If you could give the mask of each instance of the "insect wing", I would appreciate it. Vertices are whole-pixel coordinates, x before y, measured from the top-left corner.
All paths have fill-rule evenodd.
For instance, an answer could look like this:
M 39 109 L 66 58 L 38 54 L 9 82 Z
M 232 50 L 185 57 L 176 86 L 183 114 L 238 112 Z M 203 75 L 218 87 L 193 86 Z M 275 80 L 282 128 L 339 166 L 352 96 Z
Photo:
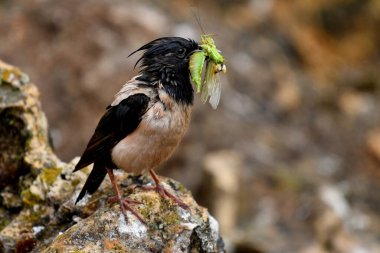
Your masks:
M 214 74 L 214 78 L 213 83 L 214 81 L 212 92 L 210 97 L 209 102 L 214 110 L 215 109 L 216 109 L 219 103 L 221 95 L 221 84 L 219 76 L 219 74 Z
M 201 99 L 202 103 L 206 103 L 208 98 L 209 98 L 208 87 L 208 77 L 207 72 L 210 71 L 210 61 L 206 61 L 206 70 L 204 74 L 202 85 L 201 95 Z
M 206 63 L 206 69 L 204 75 L 202 87 L 201 92 L 201 101 L 204 103 L 206 103 L 210 95 L 209 96 L 210 86 L 209 80 L 210 82 L 210 76 L 212 73 L 212 62 L 209 60 L 207 60 Z
M 208 73 L 208 93 L 210 97 L 209 99 L 209 103 L 210 103 L 213 109 L 216 109 L 219 103 L 221 94 L 221 85 L 219 75 L 218 66 L 214 63 L 216 62 L 210 62 L 210 69 Z
M 221 90 L 221 85 L 220 80 L 218 75 L 217 66 L 214 62 L 209 60 L 206 64 L 206 68 L 203 85 L 202 86 L 201 96 L 201 100 L 204 104 L 209 98 L 209 102 L 214 110 L 215 109 L 216 109 L 218 105 L 220 100 Z

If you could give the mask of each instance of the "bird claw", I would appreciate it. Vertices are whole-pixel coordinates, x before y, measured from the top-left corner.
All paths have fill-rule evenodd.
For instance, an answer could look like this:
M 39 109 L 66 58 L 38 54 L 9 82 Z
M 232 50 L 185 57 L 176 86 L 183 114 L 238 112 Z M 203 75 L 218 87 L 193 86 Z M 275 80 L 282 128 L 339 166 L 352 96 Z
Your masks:
M 155 191 L 164 199 L 168 197 L 169 198 L 176 202 L 180 207 L 184 209 L 189 210 L 189 206 L 182 201 L 181 199 L 175 196 L 165 189 L 164 188 L 161 184 L 157 183 L 156 186 L 136 186 L 144 191 Z
M 108 202 L 111 203 L 119 202 L 121 211 L 125 218 L 126 223 L 128 223 L 128 218 L 126 212 L 126 210 L 130 211 L 140 222 L 146 225 L 146 223 L 142 216 L 132 208 L 132 205 L 140 204 L 144 204 L 142 202 L 128 198 L 119 198 L 118 196 L 114 196 L 109 198 L 108 197 Z
M 124 205 L 128 205 L 143 204 L 141 201 L 134 200 L 129 198 L 122 198 L 121 201 L 122 201 Z M 114 197 L 109 197 L 108 200 L 109 203 L 113 203 L 120 202 L 120 201 L 117 196 L 112 196 Z

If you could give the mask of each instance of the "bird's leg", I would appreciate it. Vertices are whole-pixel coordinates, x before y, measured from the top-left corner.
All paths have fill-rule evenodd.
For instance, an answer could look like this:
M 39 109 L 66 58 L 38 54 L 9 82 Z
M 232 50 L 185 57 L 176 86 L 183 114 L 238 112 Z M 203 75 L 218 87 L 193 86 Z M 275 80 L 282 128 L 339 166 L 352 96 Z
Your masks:
M 158 192 L 161 196 L 163 198 L 169 197 L 169 198 L 173 200 L 180 206 L 185 209 L 187 209 L 189 208 L 187 204 L 186 204 L 180 199 L 169 192 L 160 184 L 160 181 L 157 175 L 152 168 L 151 170 L 150 168 L 149 172 L 156 185 L 154 186 L 142 186 L 141 188 L 144 190 L 154 190 Z
M 120 204 L 121 211 L 124 216 L 126 220 L 128 223 L 128 219 L 126 214 L 126 210 L 130 211 L 133 215 L 134 215 L 144 224 L 146 224 L 144 220 L 139 213 L 136 212 L 131 206 L 131 205 L 136 204 L 141 204 L 141 202 L 137 201 L 127 198 L 122 198 L 121 195 L 120 191 L 117 185 L 112 169 L 107 168 L 107 172 L 109 176 L 111 182 L 116 196 L 109 198 L 109 202 L 114 202 L 118 201 Z

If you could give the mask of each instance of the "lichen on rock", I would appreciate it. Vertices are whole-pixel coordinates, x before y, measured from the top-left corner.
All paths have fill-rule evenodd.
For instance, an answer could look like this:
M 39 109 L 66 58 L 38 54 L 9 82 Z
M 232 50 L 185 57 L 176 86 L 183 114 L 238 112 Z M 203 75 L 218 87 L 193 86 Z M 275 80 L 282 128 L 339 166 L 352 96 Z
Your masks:
M 160 195 L 155 192 L 148 192 L 142 191 L 136 188 L 128 197 L 141 202 L 143 204 L 134 206 L 138 212 L 142 213 L 146 224 L 141 223 L 137 218 L 128 212 L 126 221 L 121 212 L 118 204 L 105 204 L 103 199 L 100 208 L 95 211 L 92 215 L 85 219 L 79 219 L 77 223 L 56 238 L 43 252 L 103 252 L 113 250 L 123 252 L 190 252 L 223 252 L 223 245 L 219 234 L 218 227 L 213 225 L 215 221 L 205 208 L 200 207 L 196 204 L 189 191 L 175 192 L 190 206 L 190 210 L 185 210 L 168 200 L 162 200 Z M 163 179 L 164 185 L 169 189 L 174 190 L 168 185 L 180 185 L 171 179 Z M 134 181 L 133 177 L 126 178 L 123 174 L 119 179 L 130 181 Z M 111 192 L 110 184 L 107 180 L 106 187 Z M 123 192 L 127 196 L 127 190 Z M 87 201 L 91 202 L 92 197 Z

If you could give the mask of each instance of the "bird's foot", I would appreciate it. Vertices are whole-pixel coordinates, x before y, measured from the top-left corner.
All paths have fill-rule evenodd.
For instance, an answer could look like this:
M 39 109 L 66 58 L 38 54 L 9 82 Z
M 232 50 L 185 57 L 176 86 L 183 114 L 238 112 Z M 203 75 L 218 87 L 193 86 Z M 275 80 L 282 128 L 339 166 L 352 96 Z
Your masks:
M 110 178 L 111 183 L 114 189 L 114 191 L 116 195 L 114 197 L 110 197 L 108 200 L 110 203 L 119 202 L 121 211 L 125 218 L 126 223 L 128 223 L 128 218 L 126 214 L 126 210 L 130 211 L 137 218 L 144 224 L 146 225 L 146 223 L 139 213 L 135 211 L 132 207 L 132 205 L 138 204 L 142 204 L 141 202 L 127 198 L 122 198 L 121 195 L 120 191 L 116 183 L 115 178 L 113 173 L 113 169 L 107 168 L 107 172 Z
M 140 186 L 138 187 L 145 191 L 155 191 L 164 199 L 168 197 L 169 198 L 176 202 L 178 205 L 184 209 L 189 209 L 189 206 L 186 204 L 179 198 L 175 196 L 165 189 L 164 188 L 161 184 L 157 184 L 154 186 Z
M 128 221 L 128 219 L 126 214 L 126 210 L 130 211 L 139 221 L 146 225 L 146 223 L 141 215 L 136 211 L 132 208 L 132 206 L 138 204 L 142 204 L 142 202 L 130 199 L 131 198 L 121 198 L 117 196 L 113 196 L 108 199 L 108 202 L 112 203 L 119 202 L 121 211 L 123 214 L 126 220 L 127 223 Z
M 160 183 L 160 181 L 156 173 L 152 170 L 150 170 L 150 173 L 152 177 L 155 182 L 155 186 L 137 186 L 140 188 L 145 191 L 155 191 L 164 199 L 168 197 L 169 198 L 176 202 L 178 205 L 184 209 L 189 209 L 189 206 L 186 204 L 179 198 L 172 194 L 163 187 Z

